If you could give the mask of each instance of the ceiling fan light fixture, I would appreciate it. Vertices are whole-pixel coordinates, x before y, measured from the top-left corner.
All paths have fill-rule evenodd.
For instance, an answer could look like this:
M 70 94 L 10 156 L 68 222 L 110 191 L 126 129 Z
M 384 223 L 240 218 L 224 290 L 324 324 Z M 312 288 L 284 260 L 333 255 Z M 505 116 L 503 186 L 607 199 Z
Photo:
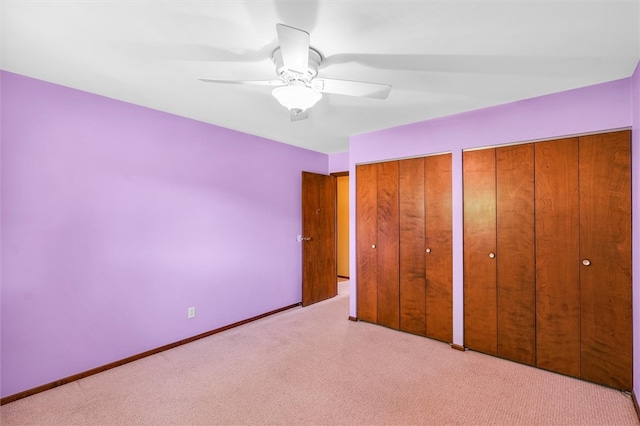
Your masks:
M 304 111 L 312 107 L 322 98 L 322 94 L 318 91 L 304 85 L 296 84 L 292 83 L 292 84 L 274 89 L 272 93 L 279 103 L 291 111 Z

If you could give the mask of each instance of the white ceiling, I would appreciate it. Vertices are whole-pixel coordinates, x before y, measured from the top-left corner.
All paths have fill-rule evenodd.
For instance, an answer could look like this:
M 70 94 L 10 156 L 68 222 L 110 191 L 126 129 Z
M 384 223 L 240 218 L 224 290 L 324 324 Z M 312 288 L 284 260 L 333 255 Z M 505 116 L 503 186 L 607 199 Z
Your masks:
M 257 0 L 251 1 L 91 0 L 2 0 L 1 18 L 2 32 L 1 69 L 326 153 L 347 151 L 348 136 L 631 76 L 640 56 L 640 0 L 614 1 L 456 1 L 383 1 L 297 1 Z M 368 99 L 326 94 L 304 121 L 290 122 L 288 111 L 273 98 L 269 87 L 203 83 L 196 78 L 267 80 L 277 78 L 270 55 L 277 46 L 276 23 L 283 23 L 310 32 L 312 46 L 324 57 L 318 76 L 391 84 L 393 88 L 387 100 Z

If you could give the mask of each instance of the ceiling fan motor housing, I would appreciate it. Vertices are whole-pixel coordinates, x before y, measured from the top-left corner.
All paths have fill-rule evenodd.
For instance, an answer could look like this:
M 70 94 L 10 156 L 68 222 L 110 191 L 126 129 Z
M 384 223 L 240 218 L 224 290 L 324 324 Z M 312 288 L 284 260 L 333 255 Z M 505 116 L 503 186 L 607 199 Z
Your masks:
M 296 81 L 302 81 L 308 86 L 313 79 L 318 75 L 318 68 L 322 60 L 320 53 L 313 48 L 309 48 L 308 61 L 308 66 L 307 70 L 301 73 L 288 69 L 284 66 L 281 49 L 277 48 L 272 55 L 272 59 L 276 67 L 276 74 L 286 83 L 290 83 Z

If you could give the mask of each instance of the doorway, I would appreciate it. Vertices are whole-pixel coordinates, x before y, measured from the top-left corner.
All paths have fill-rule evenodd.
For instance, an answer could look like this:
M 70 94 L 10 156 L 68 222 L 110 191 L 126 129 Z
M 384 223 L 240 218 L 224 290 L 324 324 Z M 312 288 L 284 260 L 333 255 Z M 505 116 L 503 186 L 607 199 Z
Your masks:
M 337 275 L 338 281 L 348 280 L 350 275 L 349 268 L 349 176 L 347 171 L 342 173 L 335 173 L 337 185 L 337 205 L 336 209 L 337 233 Z

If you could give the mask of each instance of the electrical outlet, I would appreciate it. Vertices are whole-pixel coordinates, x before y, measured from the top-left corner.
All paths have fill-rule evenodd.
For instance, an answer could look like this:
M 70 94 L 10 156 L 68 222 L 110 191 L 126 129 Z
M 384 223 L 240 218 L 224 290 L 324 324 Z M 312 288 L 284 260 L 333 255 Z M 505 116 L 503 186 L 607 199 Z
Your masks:
M 189 307 L 188 310 L 188 318 L 190 319 L 195 317 L 196 315 L 196 308 L 194 307 Z

